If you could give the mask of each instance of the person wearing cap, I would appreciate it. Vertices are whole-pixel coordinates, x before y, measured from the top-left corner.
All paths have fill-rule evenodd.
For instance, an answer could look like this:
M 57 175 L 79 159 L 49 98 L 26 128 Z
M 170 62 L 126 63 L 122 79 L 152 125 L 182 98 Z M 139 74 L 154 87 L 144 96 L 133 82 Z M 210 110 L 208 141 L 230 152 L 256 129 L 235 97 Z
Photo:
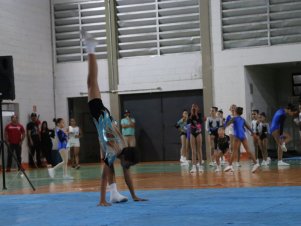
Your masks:
M 122 134 L 124 138 L 125 142 L 128 148 L 129 147 L 134 147 L 136 146 L 135 131 L 135 119 L 131 117 L 130 111 L 129 110 L 125 110 L 124 114 L 124 118 L 122 118 L 121 123 L 122 130 Z
M 41 159 L 40 146 L 40 139 L 39 128 L 37 123 L 38 117 L 37 119 L 37 114 L 33 112 L 32 114 L 31 112 L 31 120 L 27 125 L 27 134 L 29 150 L 29 166 L 32 167 L 42 167 Z M 36 157 L 36 162 L 35 164 L 34 157 L 35 155 Z

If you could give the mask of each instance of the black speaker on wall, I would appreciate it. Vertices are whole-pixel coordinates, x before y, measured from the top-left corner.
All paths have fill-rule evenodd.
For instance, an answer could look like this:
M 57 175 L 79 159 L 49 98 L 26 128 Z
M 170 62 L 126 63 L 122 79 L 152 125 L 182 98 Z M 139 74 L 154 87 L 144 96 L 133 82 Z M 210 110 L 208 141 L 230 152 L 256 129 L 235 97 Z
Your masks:
M 12 56 L 0 56 L 0 100 L 14 100 L 15 98 L 15 94 L 14 75 L 13 64 L 13 60 Z

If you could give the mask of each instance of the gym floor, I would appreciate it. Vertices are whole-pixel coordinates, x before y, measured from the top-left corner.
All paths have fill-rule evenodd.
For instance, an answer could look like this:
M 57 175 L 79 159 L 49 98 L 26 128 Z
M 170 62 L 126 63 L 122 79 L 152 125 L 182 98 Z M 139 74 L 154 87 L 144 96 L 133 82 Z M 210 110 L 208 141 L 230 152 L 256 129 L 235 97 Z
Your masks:
M 261 167 L 255 174 L 251 173 L 251 163 L 247 161 L 242 162 L 242 166 L 233 173 L 227 172 L 214 173 L 214 168 L 206 165 L 203 173 L 190 174 L 188 167 L 181 166 L 178 162 L 165 162 L 141 163 L 131 168 L 136 192 L 138 196 L 149 199 L 149 201 L 141 203 L 133 202 L 130 198 L 127 203 L 115 204 L 110 207 L 98 207 L 101 169 L 100 164 L 85 164 L 78 170 L 68 168 L 75 180 L 63 180 L 61 172 L 53 179 L 49 178 L 46 168 L 42 169 L 26 170 L 28 176 L 35 187 L 36 191 L 32 190 L 27 180 L 22 174 L 15 171 L 6 174 L 6 184 L 7 190 L 2 190 L 0 198 L 2 206 L 6 210 L 0 212 L 1 222 L 7 225 L 120 225 L 127 219 L 133 219 L 126 225 L 151 225 L 188 225 L 192 223 L 202 222 L 206 225 L 295 225 L 301 223 L 301 216 L 293 211 L 299 210 L 301 202 L 301 161 L 299 158 L 286 160 L 292 165 L 288 167 L 277 167 L 276 160 L 267 168 Z M 130 196 L 123 178 L 121 169 L 118 162 L 115 168 L 118 188 L 122 194 Z M 61 212 L 55 210 L 63 207 L 68 213 L 68 219 L 62 220 Z M 280 213 L 276 211 L 278 207 L 283 210 Z M 104 218 L 100 217 L 101 213 L 106 214 Z M 219 217 L 215 218 L 212 214 L 216 213 Z M 14 212 L 17 209 L 23 209 L 23 211 Z M 230 214 L 226 208 L 233 210 Z M 288 216 L 291 216 L 290 220 L 286 221 Z M 89 207 L 89 212 L 84 209 Z M 2 186 L 2 174 L 0 182 Z

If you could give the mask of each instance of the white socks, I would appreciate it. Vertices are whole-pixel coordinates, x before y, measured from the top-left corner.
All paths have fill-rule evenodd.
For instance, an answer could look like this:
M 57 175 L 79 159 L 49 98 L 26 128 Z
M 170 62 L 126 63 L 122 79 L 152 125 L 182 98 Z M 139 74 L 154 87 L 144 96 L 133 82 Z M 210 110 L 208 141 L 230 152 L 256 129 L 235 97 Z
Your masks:
M 96 53 L 95 52 L 95 48 L 97 44 L 97 41 L 89 34 L 85 31 L 83 30 L 81 30 L 81 34 L 82 38 L 84 41 L 85 48 L 87 53 L 90 54 Z
M 85 44 L 85 48 L 87 53 L 90 54 L 96 53 L 95 52 L 95 45 L 96 44 L 92 43 L 89 42 Z
M 116 183 L 111 183 L 113 184 L 109 185 L 110 195 L 110 202 L 113 203 L 125 202 L 129 200 L 128 199 L 127 197 L 122 195 L 118 192 Z

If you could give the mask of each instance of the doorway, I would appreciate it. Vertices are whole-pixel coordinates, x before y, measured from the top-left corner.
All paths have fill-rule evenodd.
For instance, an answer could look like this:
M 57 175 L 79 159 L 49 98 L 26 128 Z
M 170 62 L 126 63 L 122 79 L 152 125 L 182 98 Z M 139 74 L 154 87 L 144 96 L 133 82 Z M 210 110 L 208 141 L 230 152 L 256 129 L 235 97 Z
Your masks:
M 292 79 L 292 74 L 301 73 L 301 62 L 291 62 L 289 63 L 283 63 L 260 65 L 245 66 L 246 84 L 246 103 L 248 103 L 246 111 L 248 120 L 250 120 L 251 109 L 257 109 L 261 112 L 265 112 L 267 116 L 267 121 L 271 122 L 273 115 L 279 108 L 287 106 L 288 102 L 297 105 L 299 101 L 299 96 L 294 95 Z M 287 117 L 284 130 L 288 132 L 293 136 L 293 140 L 286 145 L 290 152 L 284 153 L 284 157 L 297 156 L 301 154 L 300 143 L 299 128 L 296 126 L 291 117 Z M 277 157 L 276 144 L 270 135 L 269 142 L 269 153 L 271 157 Z
M 77 97 L 75 98 L 68 98 L 69 119 L 73 117 L 76 121 L 82 132 L 82 136 L 80 139 L 80 163 L 94 163 L 100 161 L 100 152 L 97 133 L 91 116 L 89 110 L 88 105 L 88 101 L 87 97 Z

